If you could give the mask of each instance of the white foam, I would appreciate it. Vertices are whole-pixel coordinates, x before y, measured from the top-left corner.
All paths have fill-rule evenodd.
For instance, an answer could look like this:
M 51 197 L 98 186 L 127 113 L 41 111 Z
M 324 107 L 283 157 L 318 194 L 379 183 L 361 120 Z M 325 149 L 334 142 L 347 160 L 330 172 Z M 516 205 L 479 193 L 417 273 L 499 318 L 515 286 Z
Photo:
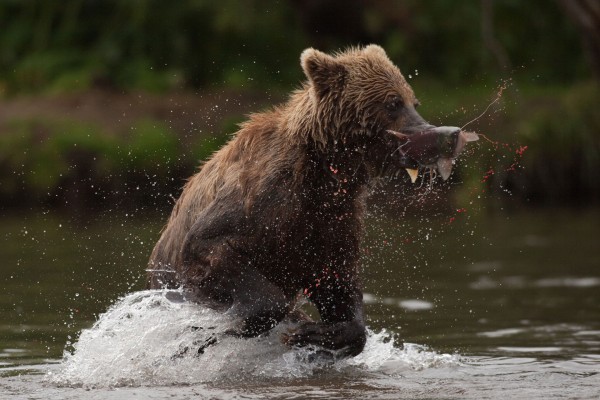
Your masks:
M 500 346 L 502 347 L 497 347 L 497 349 L 504 352 L 515 353 L 523 352 L 528 353 L 535 353 L 542 352 L 540 353 L 554 352 L 558 352 L 563 351 L 563 347 L 522 347 L 504 346 Z
M 533 281 L 528 280 L 521 276 L 510 276 L 502 278 L 498 280 L 493 280 L 486 276 L 480 276 L 477 281 L 473 282 L 469 285 L 471 289 L 479 290 L 498 289 L 503 287 L 510 289 L 518 289 L 531 287 L 548 288 L 562 287 L 575 288 L 587 288 L 600 286 L 600 278 L 596 277 L 569 277 L 547 278 L 540 279 Z
M 491 338 L 497 338 L 509 336 L 519 334 L 524 332 L 526 330 L 523 328 L 507 328 L 503 329 L 500 329 L 493 331 L 482 332 L 478 333 L 479 336 L 483 336 Z
M 428 301 L 417 299 L 408 299 L 399 301 L 398 305 L 403 308 L 412 311 L 429 310 L 434 308 L 434 304 Z
M 133 293 L 123 298 L 114 305 L 89 329 L 83 330 L 72 352 L 66 352 L 60 368 L 48 374 L 49 380 L 59 385 L 91 387 L 179 385 L 226 380 L 243 380 L 267 378 L 293 378 L 309 376 L 319 373 L 340 373 L 348 370 L 373 371 L 395 374 L 404 370 L 417 370 L 426 368 L 455 366 L 461 363 L 457 355 L 439 354 L 419 345 L 405 344 L 402 349 L 395 347 L 393 337 L 384 331 L 377 333 L 368 330 L 368 338 L 364 351 L 357 357 L 334 362 L 327 358 L 320 358 L 316 347 L 291 349 L 282 344 L 279 337 L 289 327 L 282 323 L 266 336 L 249 339 L 240 339 L 218 335 L 227 328 L 229 322 L 223 315 L 197 305 L 181 301 L 181 295 L 178 291 L 155 290 Z M 204 354 L 198 355 L 196 350 L 216 333 L 220 342 L 205 349 Z
M 534 282 L 534 286 L 541 287 L 563 287 L 586 288 L 591 287 L 600 286 L 600 278 L 594 277 L 583 277 L 579 278 L 571 277 L 562 277 L 560 278 L 548 278 L 540 279 Z

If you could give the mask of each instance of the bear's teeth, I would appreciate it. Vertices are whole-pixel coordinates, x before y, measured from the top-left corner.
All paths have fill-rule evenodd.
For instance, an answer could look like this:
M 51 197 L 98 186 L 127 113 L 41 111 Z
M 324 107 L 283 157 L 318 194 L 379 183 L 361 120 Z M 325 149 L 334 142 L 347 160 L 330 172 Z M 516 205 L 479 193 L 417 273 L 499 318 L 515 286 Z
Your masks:
M 410 177 L 411 181 L 411 183 L 415 183 L 418 175 L 418 169 L 414 169 L 406 168 L 406 170 Z
M 453 159 L 449 158 L 440 158 L 437 162 L 437 169 L 445 182 L 449 177 L 451 173 L 453 165 Z

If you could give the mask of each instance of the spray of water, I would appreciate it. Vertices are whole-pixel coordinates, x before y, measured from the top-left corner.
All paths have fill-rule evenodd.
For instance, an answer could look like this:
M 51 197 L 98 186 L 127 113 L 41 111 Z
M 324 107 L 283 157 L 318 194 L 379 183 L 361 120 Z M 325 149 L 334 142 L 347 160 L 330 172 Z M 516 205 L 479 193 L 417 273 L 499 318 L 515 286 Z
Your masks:
M 506 80 L 502 84 L 499 88 L 499 89 L 494 100 L 490 103 L 488 105 L 481 114 L 480 114 L 476 117 L 465 124 L 461 127 L 461 130 L 464 130 L 467 126 L 485 116 L 491 107 L 498 102 L 499 102 L 502 97 L 504 91 L 509 87 L 510 81 Z
M 229 322 L 225 316 L 195 304 L 182 301 L 180 292 L 165 290 L 134 292 L 118 301 L 89 329 L 83 330 L 73 351 L 65 352 L 61 367 L 48 375 L 48 380 L 58 385 L 84 387 L 184 385 L 232 380 L 236 382 L 247 380 L 299 378 L 320 374 L 348 373 L 348 370 L 363 372 L 379 371 L 388 374 L 397 374 L 403 371 L 437 367 L 452 367 L 460 364 L 458 355 L 439 354 L 418 345 L 406 344 L 401 348 L 395 347 L 393 337 L 385 332 L 368 332 L 368 340 L 364 351 L 358 357 L 336 361 L 321 356 L 318 347 L 291 349 L 280 343 L 279 336 L 287 328 L 283 323 L 265 336 L 249 339 L 221 336 L 216 344 L 206 347 L 201 355 L 197 351 L 200 345 L 224 330 Z

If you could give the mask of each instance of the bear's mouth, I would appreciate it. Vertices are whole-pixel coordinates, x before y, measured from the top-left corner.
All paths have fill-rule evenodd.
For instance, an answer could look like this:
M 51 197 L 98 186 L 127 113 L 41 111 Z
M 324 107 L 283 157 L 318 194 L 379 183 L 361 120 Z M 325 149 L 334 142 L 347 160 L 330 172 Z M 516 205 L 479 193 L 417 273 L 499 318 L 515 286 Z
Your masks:
M 445 126 L 437 127 L 430 125 L 422 125 L 401 130 L 402 132 L 388 130 L 388 132 L 394 135 L 400 142 L 399 146 L 397 150 L 401 155 L 409 158 L 417 162 L 420 167 L 429 170 L 431 178 L 439 173 L 442 177 L 444 181 L 448 179 L 451 173 L 456 158 L 463 150 L 467 142 L 479 140 L 476 133 L 464 131 L 457 127 Z M 418 174 L 418 169 L 406 168 L 412 182 L 416 181 Z

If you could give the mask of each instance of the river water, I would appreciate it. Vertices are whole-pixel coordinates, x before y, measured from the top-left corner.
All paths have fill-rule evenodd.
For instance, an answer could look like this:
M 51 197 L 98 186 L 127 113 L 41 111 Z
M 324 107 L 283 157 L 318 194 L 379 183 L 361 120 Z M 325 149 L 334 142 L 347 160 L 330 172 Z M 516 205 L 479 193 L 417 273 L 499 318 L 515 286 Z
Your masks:
M 245 340 L 222 338 L 198 357 L 188 350 L 217 334 L 227 321 L 210 311 L 181 301 L 177 291 L 144 291 L 144 265 L 166 216 L 111 211 L 83 220 L 68 215 L 34 211 L 18 215 L 3 215 L 0 229 L 0 399 L 180 399 L 191 398 L 258 399 L 267 398 L 288 399 L 509 398 L 566 398 L 600 399 L 600 209 L 583 210 L 537 209 L 489 214 L 482 210 L 462 210 L 456 214 L 412 218 L 370 217 L 364 249 L 364 287 L 369 336 L 365 351 L 354 359 L 334 361 L 319 356 L 315 349 L 289 349 L 279 343 L 279 333 L 290 327 L 282 325 L 266 337 Z

